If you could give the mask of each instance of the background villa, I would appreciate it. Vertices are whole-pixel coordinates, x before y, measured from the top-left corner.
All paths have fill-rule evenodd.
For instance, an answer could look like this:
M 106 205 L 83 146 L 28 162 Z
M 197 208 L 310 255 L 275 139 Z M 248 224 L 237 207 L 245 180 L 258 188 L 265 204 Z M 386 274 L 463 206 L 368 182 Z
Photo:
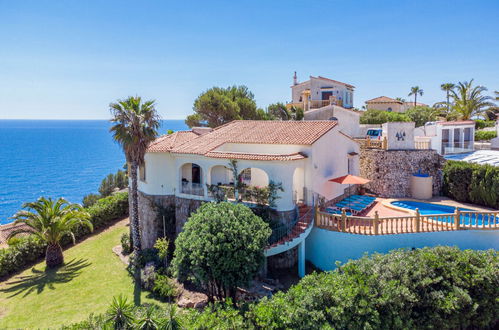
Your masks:
M 369 100 L 365 102 L 367 110 L 378 110 L 394 112 L 404 112 L 413 107 L 414 107 L 414 102 L 405 102 L 385 96 L 380 96 Z M 417 102 L 415 106 L 427 106 L 426 104 Z

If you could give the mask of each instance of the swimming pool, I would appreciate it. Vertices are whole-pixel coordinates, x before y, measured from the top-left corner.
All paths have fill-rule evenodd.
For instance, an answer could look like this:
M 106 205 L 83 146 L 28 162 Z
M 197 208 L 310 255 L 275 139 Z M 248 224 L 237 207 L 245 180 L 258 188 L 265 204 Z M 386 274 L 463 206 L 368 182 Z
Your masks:
M 422 202 L 403 200 L 398 201 L 393 201 L 389 204 L 402 208 L 414 211 L 418 208 L 421 215 L 439 215 L 452 214 L 456 211 L 454 206 Z M 487 226 L 490 224 L 499 223 L 499 217 L 488 214 L 483 214 L 465 213 L 460 216 L 460 221 L 461 225 L 483 225 Z M 449 216 L 445 217 L 431 217 L 432 220 L 449 223 L 454 223 L 454 217 Z M 459 210 L 464 212 L 469 211 L 476 211 L 476 210 L 465 208 L 459 208 Z

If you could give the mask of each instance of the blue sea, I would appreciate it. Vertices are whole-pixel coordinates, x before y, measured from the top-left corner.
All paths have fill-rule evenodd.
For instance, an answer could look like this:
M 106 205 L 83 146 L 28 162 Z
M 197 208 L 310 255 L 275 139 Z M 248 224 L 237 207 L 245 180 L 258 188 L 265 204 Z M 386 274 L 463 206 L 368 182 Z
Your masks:
M 0 225 L 12 222 L 9 218 L 19 210 L 24 202 L 33 201 L 42 196 L 57 198 L 62 196 L 71 202 L 81 203 L 83 196 L 92 193 L 96 193 L 102 179 L 107 175 L 123 168 L 125 161 L 124 155 L 119 145 L 114 142 L 109 132 L 110 122 L 103 120 L 0 120 Z M 165 134 L 169 128 L 175 131 L 188 129 L 183 120 L 164 120 L 159 134 Z

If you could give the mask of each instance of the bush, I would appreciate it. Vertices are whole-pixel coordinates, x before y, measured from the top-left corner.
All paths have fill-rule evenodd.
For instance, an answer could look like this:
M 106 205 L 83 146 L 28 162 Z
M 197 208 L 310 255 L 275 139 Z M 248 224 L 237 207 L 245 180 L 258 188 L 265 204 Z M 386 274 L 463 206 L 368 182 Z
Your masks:
M 263 252 L 271 232 L 269 226 L 244 205 L 222 202 L 220 203 L 204 203 L 196 212 L 192 214 L 175 242 L 176 249 L 172 263 L 175 274 L 180 281 L 190 279 L 205 288 L 211 302 L 215 296 L 221 301 L 227 297 L 234 297 L 236 287 L 247 285 L 259 269 L 264 259 Z
M 26 238 L 23 238 L 16 244 L 0 250 L 0 278 L 5 277 L 15 272 L 22 270 L 27 266 L 37 261 L 45 255 L 46 244 L 37 240 L 33 235 Z M 118 218 L 128 215 L 128 192 L 122 192 L 99 200 L 95 205 L 87 209 L 91 216 L 91 219 L 94 229 L 102 228 L 108 225 Z M 80 238 L 90 233 L 88 227 L 84 226 L 80 226 L 74 230 L 75 238 Z M 66 235 L 61 242 L 62 246 L 67 246 L 73 243 L 70 236 Z
M 361 115 L 360 120 L 360 124 L 382 124 L 388 122 L 408 122 L 412 121 L 410 117 L 403 113 L 391 112 L 387 111 L 375 110 L 371 109 L 366 111 Z
M 461 161 L 447 161 L 443 169 L 443 190 L 445 195 L 458 201 L 463 202 L 467 202 L 494 208 L 499 208 L 499 168 L 491 165 L 486 165 L 474 164 Z
M 488 141 L 498 136 L 496 131 L 475 131 L 475 140 L 478 141 Z
M 478 130 L 483 129 L 487 127 L 494 127 L 496 122 L 493 120 L 482 120 L 479 119 L 475 120 L 475 128 Z
M 101 197 L 100 195 L 96 194 L 89 194 L 83 197 L 83 206 L 86 208 L 93 206 Z
M 252 328 L 248 321 L 244 316 L 244 312 L 236 309 L 229 303 L 224 304 L 216 303 L 210 307 L 212 308 L 206 308 L 202 311 L 200 311 L 193 309 L 184 314 L 183 321 L 183 325 L 185 329 L 250 329 Z
M 155 280 L 153 290 L 153 292 L 157 294 L 160 298 L 165 299 L 169 301 L 178 297 L 179 293 L 176 286 L 175 285 L 174 281 L 165 275 L 161 275 L 157 274 Z
M 140 276 L 141 283 L 141 287 L 146 290 L 151 291 L 152 291 L 155 285 L 156 277 L 157 276 L 156 271 L 155 265 L 151 263 L 151 264 L 145 266 L 141 271 L 141 278 Z
M 430 122 L 436 121 L 441 110 L 432 107 L 424 106 L 417 106 L 409 109 L 404 113 L 414 122 L 416 127 L 424 126 L 425 123 Z
M 125 255 L 127 255 L 131 253 L 132 251 L 132 245 L 129 233 L 124 233 L 121 237 L 121 241 L 122 253 Z
M 397 250 L 385 255 L 377 254 L 349 262 L 333 272 L 315 273 L 304 278 L 286 293 L 281 292 L 253 306 L 247 315 L 258 328 L 271 329 L 299 328 L 316 329 L 322 328 L 357 329 L 398 329 L 402 328 L 419 329 L 480 328 L 494 325 L 499 316 L 496 299 L 499 295 L 499 261 L 497 252 L 493 250 L 486 251 L 460 250 L 454 247 L 421 248 L 413 251 Z

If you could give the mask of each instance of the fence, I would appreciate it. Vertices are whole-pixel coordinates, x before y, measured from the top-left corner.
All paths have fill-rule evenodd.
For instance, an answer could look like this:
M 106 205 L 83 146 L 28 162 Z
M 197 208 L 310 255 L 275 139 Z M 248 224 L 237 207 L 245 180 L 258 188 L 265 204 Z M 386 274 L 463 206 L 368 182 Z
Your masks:
M 386 150 L 387 148 L 387 138 L 385 137 L 384 136 L 382 140 L 376 140 L 368 138 L 356 138 L 355 140 L 359 143 L 361 147 L 371 149 L 382 149 Z
M 411 215 L 399 217 L 379 217 L 376 211 L 374 218 L 353 216 L 347 216 L 344 209 L 341 214 L 331 214 L 317 210 L 315 221 L 318 228 L 354 234 L 369 235 L 379 235 L 430 232 L 478 229 L 499 229 L 499 211 L 489 212 L 461 211 L 457 209 L 454 214 L 421 215 L 416 208 L 415 215 Z

